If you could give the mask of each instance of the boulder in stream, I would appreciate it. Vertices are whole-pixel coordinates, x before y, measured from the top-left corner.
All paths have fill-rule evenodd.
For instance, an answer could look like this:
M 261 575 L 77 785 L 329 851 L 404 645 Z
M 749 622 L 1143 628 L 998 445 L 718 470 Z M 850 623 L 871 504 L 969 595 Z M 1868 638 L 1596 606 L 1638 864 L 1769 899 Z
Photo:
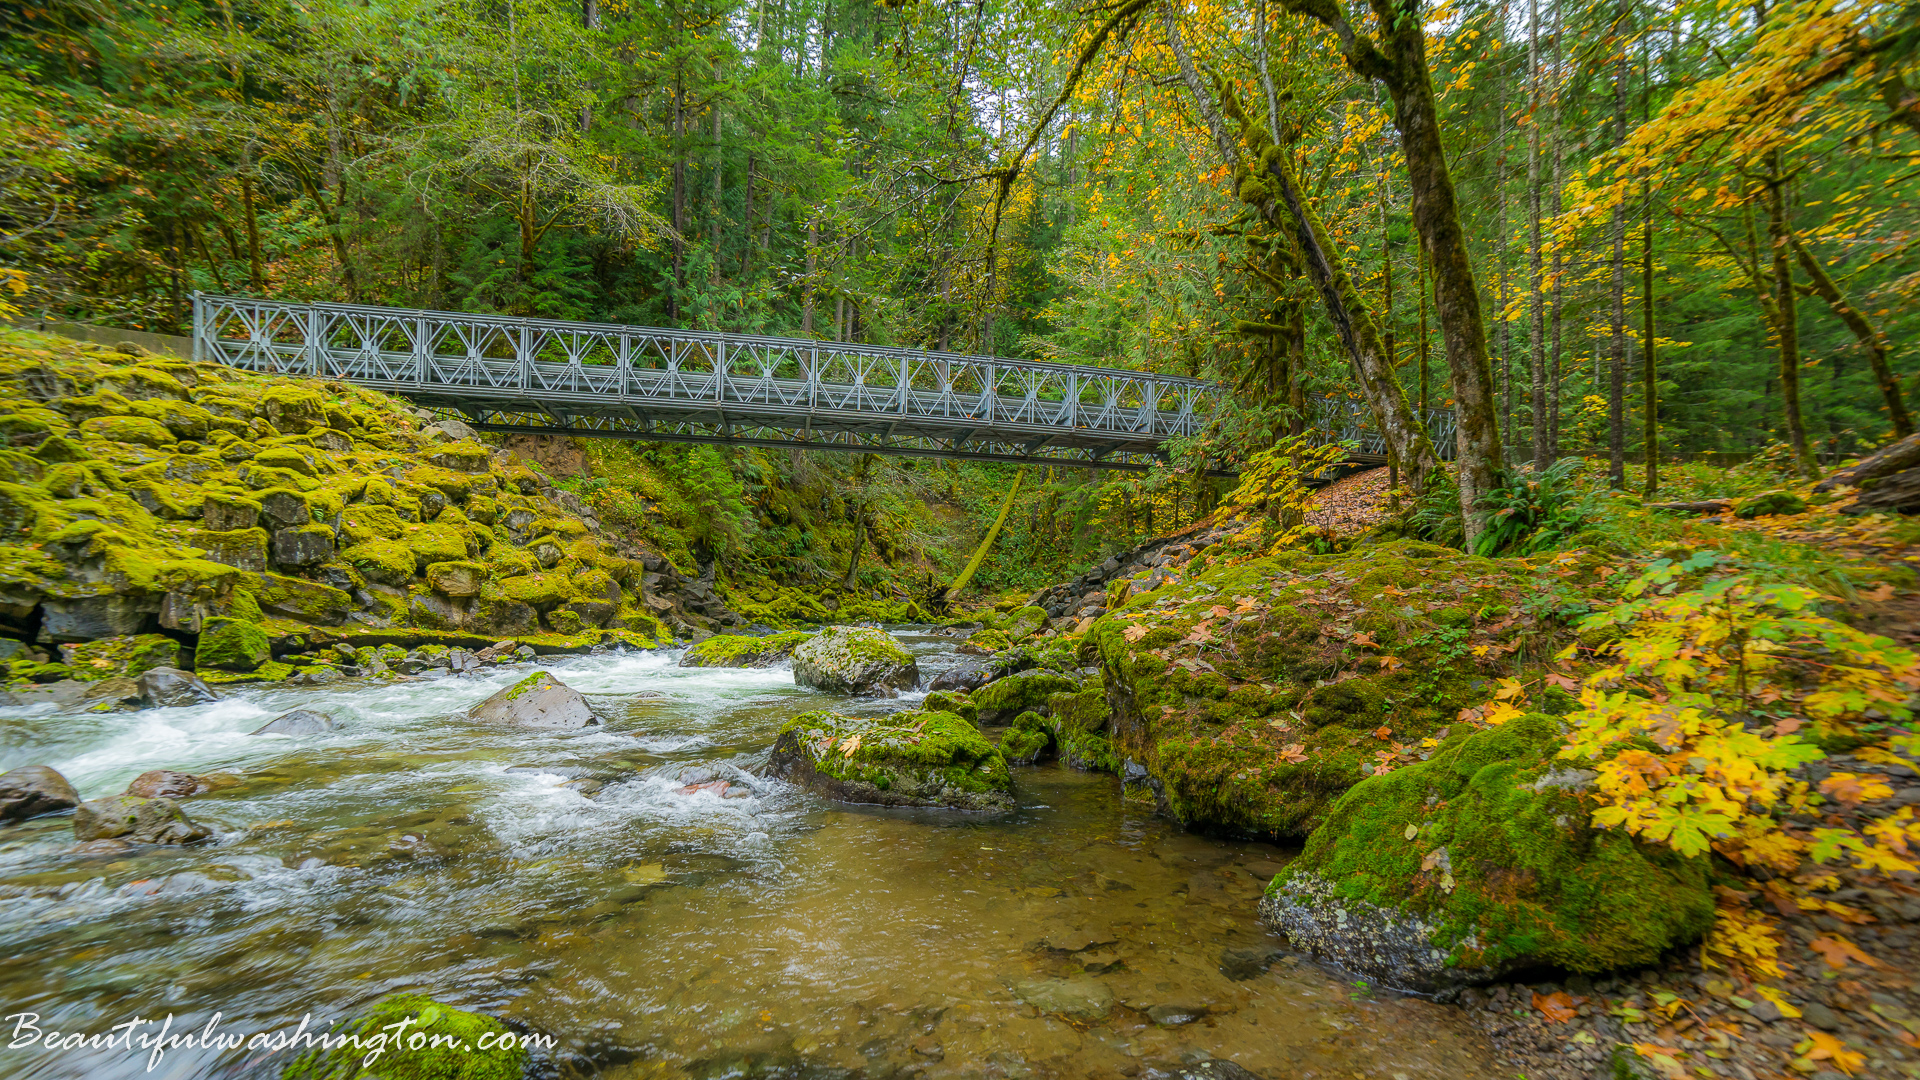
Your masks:
M 859 696 L 897 696 L 898 690 L 918 687 L 919 673 L 913 656 L 885 631 L 862 627 L 829 626 L 794 650 L 792 657 L 795 684 L 837 693 Z
M 405 1039 L 391 1039 L 379 1059 L 379 1076 L 399 1078 L 443 1078 L 447 1080 L 520 1080 L 526 1070 L 528 1054 L 524 1041 L 495 1018 L 446 1006 L 424 995 L 401 993 L 379 999 L 361 1015 L 335 1029 L 332 1048 L 314 1047 L 287 1064 L 280 1074 L 282 1080 L 329 1080 L 336 1077 L 368 1075 L 361 1066 L 367 1047 L 396 1031 L 405 1032 Z
M 137 680 L 143 702 L 151 708 L 190 706 L 218 700 L 218 695 L 203 681 L 192 673 L 169 667 L 157 667 L 144 672 Z
M 575 730 L 599 723 L 581 694 L 543 671 L 528 676 L 512 686 L 502 690 L 471 710 L 470 717 L 477 722 L 539 730 Z
M 1653 965 L 1664 953 L 1696 942 L 1714 922 L 1714 898 L 1707 881 L 1707 864 L 1590 824 L 1591 808 L 1572 769 L 1555 771 L 1559 721 L 1548 715 L 1530 713 L 1496 728 L 1454 735 L 1426 761 L 1362 780 L 1339 798 L 1295 860 L 1270 881 L 1260 917 L 1294 944 L 1361 976 L 1399 989 L 1450 996 L 1465 986 L 1498 980 L 1515 971 L 1550 967 L 1585 974 Z
M 963 717 L 946 712 L 904 712 L 876 718 L 846 717 L 822 710 L 793 717 L 779 732 L 770 757 L 769 773 L 825 796 L 847 802 L 936 807 L 983 811 L 1002 811 L 1014 808 L 1011 776 L 1002 753 Z
M 120 795 L 83 802 L 77 807 L 74 822 L 75 838 L 81 842 L 115 839 L 151 844 L 186 844 L 203 840 L 211 836 L 211 830 L 190 820 L 177 803 L 166 797 L 144 798 L 132 795 Z
M 790 631 L 762 636 L 728 635 L 715 635 L 702 640 L 687 650 L 678 664 L 682 667 L 726 667 L 765 668 L 788 659 L 796 649 L 814 635 L 803 631 Z
M 976 663 L 962 663 L 940 673 L 929 683 L 929 691 L 951 691 L 970 693 L 992 681 L 998 673 L 991 665 Z
M 72 808 L 80 804 L 79 795 L 62 774 L 50 767 L 35 765 L 18 768 L 0 775 L 0 820 L 22 820 Z
M 298 737 L 335 731 L 340 726 L 333 718 L 322 713 L 305 709 L 297 709 L 279 716 L 254 731 L 249 735 L 269 735 L 273 734 Z
M 187 773 L 169 770 L 151 770 L 141 774 L 130 783 L 124 794 L 144 798 L 160 798 L 177 799 L 205 793 L 213 789 L 203 778 Z

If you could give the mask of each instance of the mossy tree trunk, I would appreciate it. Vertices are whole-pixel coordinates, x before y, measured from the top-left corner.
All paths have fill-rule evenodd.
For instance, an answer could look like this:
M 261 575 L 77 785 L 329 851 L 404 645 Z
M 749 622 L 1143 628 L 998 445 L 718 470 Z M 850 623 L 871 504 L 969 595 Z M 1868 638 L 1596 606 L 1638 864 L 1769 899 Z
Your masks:
M 1413 221 L 1432 259 L 1436 306 L 1452 378 L 1457 419 L 1458 483 L 1469 549 L 1481 530 L 1481 505 L 1503 467 L 1503 452 L 1497 423 L 1492 370 L 1476 278 L 1458 210 L 1438 120 L 1436 100 L 1425 52 L 1425 30 L 1419 7 L 1388 0 L 1368 0 L 1379 31 L 1376 39 L 1357 29 L 1337 0 L 1282 0 L 1287 9 L 1321 23 L 1335 34 L 1347 63 L 1357 74 L 1384 84 L 1393 103 L 1393 114 L 1410 178 Z

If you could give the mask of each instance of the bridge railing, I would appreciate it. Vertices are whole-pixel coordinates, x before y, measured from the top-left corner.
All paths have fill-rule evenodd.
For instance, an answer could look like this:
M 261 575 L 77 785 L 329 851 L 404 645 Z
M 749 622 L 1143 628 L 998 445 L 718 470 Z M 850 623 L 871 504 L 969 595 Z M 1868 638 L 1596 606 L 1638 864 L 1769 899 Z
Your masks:
M 594 419 L 595 434 L 608 434 L 608 418 L 624 413 L 644 417 L 636 431 L 661 432 L 660 421 L 709 425 L 723 441 L 735 426 L 847 430 L 878 427 L 953 453 L 970 439 L 992 441 L 1030 456 L 1038 446 L 1077 447 L 1082 456 L 1118 455 L 1139 464 L 1173 437 L 1198 433 L 1224 389 L 1199 379 L 876 345 L 341 304 L 300 303 L 200 294 L 194 295 L 194 356 L 257 372 L 344 380 L 477 412 Z M 1371 411 L 1359 400 L 1325 397 L 1312 405 L 1309 427 L 1326 439 L 1354 440 L 1364 458 L 1385 460 L 1384 441 L 1371 425 Z M 1441 457 L 1454 453 L 1453 412 L 1435 408 L 1424 417 Z
M 195 356 L 251 370 L 344 379 L 403 391 L 428 389 L 489 398 L 635 400 L 653 407 L 723 408 L 801 417 L 820 414 L 941 421 L 1002 429 L 1068 429 L 1152 444 L 1200 430 L 1219 390 L 1210 383 L 1180 377 L 871 345 L 336 304 L 303 304 L 202 294 L 195 296 Z

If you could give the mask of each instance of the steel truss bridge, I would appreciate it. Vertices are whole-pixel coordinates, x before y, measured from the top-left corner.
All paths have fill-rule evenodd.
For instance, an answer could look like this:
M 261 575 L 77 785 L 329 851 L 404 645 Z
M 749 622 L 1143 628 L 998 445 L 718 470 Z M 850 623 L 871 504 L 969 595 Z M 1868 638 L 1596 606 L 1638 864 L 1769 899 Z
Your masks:
M 196 293 L 194 299 L 193 357 L 261 373 L 341 380 L 400 396 L 483 431 L 816 449 L 1134 470 L 1164 459 L 1168 439 L 1199 432 L 1224 389 L 1202 381 L 1128 371 L 847 343 L 325 303 L 303 304 Z M 1355 440 L 1355 461 L 1382 463 L 1385 449 L 1362 402 L 1328 399 L 1316 403 L 1312 428 L 1327 438 Z M 1432 410 L 1427 420 L 1437 446 L 1451 456 L 1451 411 Z

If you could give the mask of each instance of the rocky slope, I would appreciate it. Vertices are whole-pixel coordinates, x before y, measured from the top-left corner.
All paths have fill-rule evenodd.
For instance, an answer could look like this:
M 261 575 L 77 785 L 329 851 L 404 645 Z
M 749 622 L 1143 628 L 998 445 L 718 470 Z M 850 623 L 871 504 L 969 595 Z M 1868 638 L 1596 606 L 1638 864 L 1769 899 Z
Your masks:
M 710 585 L 680 574 L 660 557 L 598 534 L 578 503 L 514 457 L 488 449 L 458 422 L 434 423 L 400 403 L 343 383 L 268 377 L 37 335 L 8 332 L 0 346 L 0 660 L 11 683 L 97 679 L 163 665 L 193 666 L 212 680 L 279 678 L 349 663 L 337 647 L 435 644 L 475 648 L 509 637 L 545 652 L 617 643 L 644 648 L 727 615 Z

